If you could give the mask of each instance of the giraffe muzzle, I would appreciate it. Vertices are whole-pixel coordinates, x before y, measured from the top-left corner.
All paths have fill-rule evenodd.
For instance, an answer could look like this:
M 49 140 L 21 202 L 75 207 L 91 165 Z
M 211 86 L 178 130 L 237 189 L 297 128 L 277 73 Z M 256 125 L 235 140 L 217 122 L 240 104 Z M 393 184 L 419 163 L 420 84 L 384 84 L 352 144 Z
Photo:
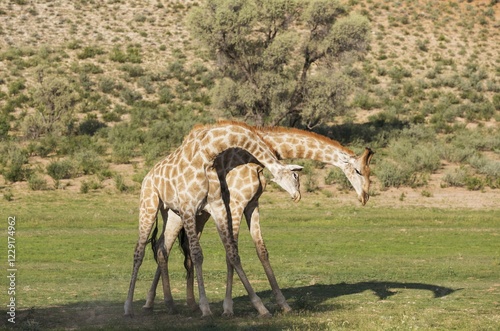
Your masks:
M 358 196 L 358 199 L 364 207 L 368 201 L 369 199 L 369 194 L 365 192 L 362 193 L 362 194 Z
M 301 200 L 301 196 L 300 192 L 297 192 L 292 198 L 292 200 L 296 203 L 300 201 Z

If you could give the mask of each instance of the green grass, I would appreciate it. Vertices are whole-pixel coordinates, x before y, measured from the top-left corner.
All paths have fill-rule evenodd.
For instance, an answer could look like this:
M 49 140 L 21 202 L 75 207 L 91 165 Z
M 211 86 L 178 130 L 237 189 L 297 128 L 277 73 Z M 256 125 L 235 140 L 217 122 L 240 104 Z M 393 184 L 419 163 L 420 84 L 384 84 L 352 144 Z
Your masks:
M 299 204 L 289 203 L 281 193 L 265 194 L 261 201 L 262 226 L 272 264 L 283 291 L 294 311 L 286 315 L 281 314 L 273 299 L 264 273 L 257 258 L 247 229 L 243 227 L 240 239 L 240 252 L 245 270 L 254 287 L 274 316 L 270 319 L 258 319 L 239 280 L 235 281 L 235 319 L 220 318 L 225 287 L 225 264 L 224 253 L 213 224 L 209 223 L 202 238 L 205 258 L 204 268 L 207 290 L 214 318 L 201 321 L 199 313 L 190 312 L 184 305 L 184 274 L 180 252 L 174 249 L 170 263 L 174 298 L 179 309 L 179 315 L 167 315 L 162 303 L 159 289 L 154 314 L 144 315 L 141 310 L 155 267 L 152 255 L 149 251 L 141 268 L 134 301 L 135 317 L 131 319 L 122 317 L 132 263 L 132 256 L 137 234 L 138 194 L 112 194 L 100 193 L 82 194 L 45 190 L 0 203 L 5 216 L 16 216 L 17 304 L 17 325 L 24 329 L 162 329 L 167 325 L 174 329 L 272 329 L 276 330 L 339 329 L 385 330 L 392 329 L 428 329 L 495 330 L 500 322 L 500 283 L 498 279 L 500 268 L 500 210 L 459 210 L 420 208 L 395 209 L 373 206 L 359 207 L 335 205 L 335 199 L 316 195 L 306 195 Z M 6 291 L 1 291 L 2 303 L 7 301 Z

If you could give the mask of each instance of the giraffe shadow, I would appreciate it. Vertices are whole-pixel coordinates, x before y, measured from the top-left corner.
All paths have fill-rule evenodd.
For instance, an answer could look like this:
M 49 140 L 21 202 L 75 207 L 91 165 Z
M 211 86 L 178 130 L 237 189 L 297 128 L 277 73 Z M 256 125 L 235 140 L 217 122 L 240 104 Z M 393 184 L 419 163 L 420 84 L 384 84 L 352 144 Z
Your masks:
M 412 282 L 367 281 L 349 284 L 344 282 L 336 284 L 320 284 L 298 287 L 283 288 L 282 292 L 293 310 L 314 311 L 326 311 L 339 308 L 337 304 L 331 303 L 330 299 L 362 293 L 366 291 L 370 291 L 380 300 L 385 300 L 399 293 L 403 290 L 416 290 L 430 292 L 434 298 L 439 298 L 447 296 L 462 289 L 454 289 L 437 285 Z M 243 307 L 244 304 L 248 305 L 248 296 L 241 296 L 233 299 L 235 306 Z M 271 290 L 257 292 L 262 299 L 274 297 Z M 279 310 L 279 307 L 272 307 L 273 310 Z

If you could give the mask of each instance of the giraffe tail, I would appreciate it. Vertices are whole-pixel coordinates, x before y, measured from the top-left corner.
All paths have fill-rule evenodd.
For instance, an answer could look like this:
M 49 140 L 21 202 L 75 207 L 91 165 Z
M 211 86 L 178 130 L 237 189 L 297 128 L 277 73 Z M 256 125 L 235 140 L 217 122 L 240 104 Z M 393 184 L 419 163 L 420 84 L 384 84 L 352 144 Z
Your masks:
M 159 239 L 157 239 L 158 229 L 158 216 L 156 216 L 155 223 L 155 227 L 152 232 L 150 237 L 147 242 L 148 243 L 146 244 L 151 243 L 151 247 L 152 249 L 154 258 L 157 263 L 157 258 L 158 248 L 160 244 L 164 241 L 163 238 L 164 238 L 163 234 L 161 235 Z
M 186 232 L 184 228 L 182 228 L 179 233 L 178 236 L 179 246 L 181 249 L 184 256 L 184 266 L 186 270 L 186 279 L 192 278 L 194 275 L 193 270 L 193 266 L 192 261 L 190 257 L 189 243 L 188 238 Z

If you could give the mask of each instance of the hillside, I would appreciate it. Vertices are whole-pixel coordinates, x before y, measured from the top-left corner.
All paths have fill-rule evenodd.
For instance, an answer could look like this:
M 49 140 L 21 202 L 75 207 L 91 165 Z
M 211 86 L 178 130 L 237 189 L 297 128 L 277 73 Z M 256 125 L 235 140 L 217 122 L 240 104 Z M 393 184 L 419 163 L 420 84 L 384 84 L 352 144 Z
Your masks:
M 93 190 L 136 190 L 144 173 L 153 163 L 179 144 L 194 123 L 214 121 L 222 112 L 211 107 L 209 90 L 215 83 L 214 66 L 184 25 L 188 10 L 198 1 L 138 1 L 132 0 L 86 1 L 16 0 L 0 5 L 0 149 L 4 156 L 0 163 L 1 189 L 7 201 L 29 190 L 64 189 L 86 192 Z M 459 187 L 460 192 L 477 191 L 497 192 L 500 185 L 500 5 L 495 1 L 351 1 L 345 3 L 371 20 L 372 39 L 369 51 L 361 63 L 348 63 L 344 69 L 356 83 L 346 117 L 328 120 L 318 131 L 342 142 L 358 152 L 367 144 L 378 152 L 374 160 L 374 192 L 391 192 L 398 187 L 417 188 L 425 197 L 447 187 Z M 333 179 L 325 186 L 327 171 L 316 177 L 319 186 L 328 190 L 343 183 Z M 43 113 L 39 109 L 53 109 Z

